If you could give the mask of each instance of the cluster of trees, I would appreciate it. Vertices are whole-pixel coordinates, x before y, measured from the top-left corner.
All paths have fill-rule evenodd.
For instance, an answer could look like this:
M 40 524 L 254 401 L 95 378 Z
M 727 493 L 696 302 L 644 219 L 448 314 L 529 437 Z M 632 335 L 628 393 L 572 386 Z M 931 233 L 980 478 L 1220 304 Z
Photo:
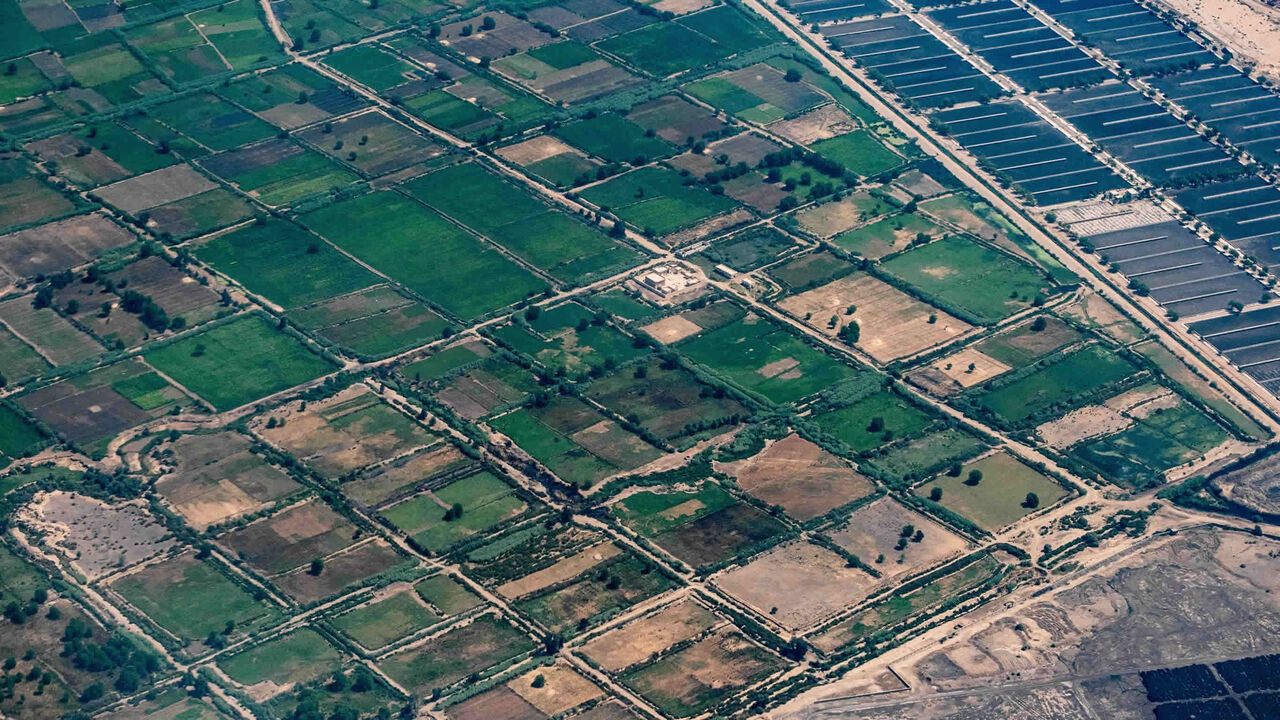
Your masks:
M 68 622 L 62 637 L 63 647 L 62 656 L 69 658 L 74 667 L 86 672 L 99 673 L 118 673 L 112 687 L 122 693 L 132 693 L 137 691 L 145 680 L 162 668 L 160 656 L 142 649 L 131 640 L 122 634 L 111 635 L 104 643 L 93 642 L 94 631 L 83 619 L 76 617 Z M 100 698 L 106 693 L 102 683 L 95 683 L 84 690 L 80 702 L 90 702 Z

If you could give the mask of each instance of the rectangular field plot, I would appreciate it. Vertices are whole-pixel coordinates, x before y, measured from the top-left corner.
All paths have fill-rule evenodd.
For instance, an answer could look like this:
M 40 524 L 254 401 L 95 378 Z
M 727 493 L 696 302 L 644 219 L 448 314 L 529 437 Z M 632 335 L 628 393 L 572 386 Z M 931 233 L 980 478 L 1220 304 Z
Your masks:
M 943 489 L 940 504 L 970 519 L 985 530 L 994 531 L 1011 523 L 1041 507 L 1049 507 L 1068 495 L 1066 489 L 1006 452 L 1000 451 L 963 466 L 958 476 L 943 475 L 916 489 L 916 495 L 928 498 L 935 487 Z M 1034 493 L 1039 500 L 1034 504 L 1028 503 L 1027 493 Z M 978 484 L 971 484 L 976 479 Z
M 331 126 L 311 127 L 299 134 L 302 139 L 335 159 L 344 161 L 369 177 L 376 177 L 441 158 L 448 152 L 447 148 L 419 134 L 395 121 L 380 111 L 371 111 L 332 122 Z
M 971 325 L 920 301 L 873 276 L 858 272 L 785 299 L 778 305 L 798 318 L 809 317 L 808 324 L 821 332 L 836 337 L 848 323 L 858 323 L 859 335 L 855 345 L 879 362 L 888 362 L 918 353 L 951 340 L 972 330 Z
M 828 97 L 804 82 L 789 82 L 781 71 L 764 63 L 752 65 L 691 83 L 684 88 L 694 96 L 720 109 L 749 121 L 765 124 L 795 115 L 828 101 Z
M 477 463 L 451 443 L 442 441 L 374 467 L 361 469 L 354 478 L 346 481 L 340 486 L 343 494 L 361 504 L 371 507 L 378 507 L 405 496 L 446 476 L 459 476 L 469 473 Z
M 1218 61 L 1216 57 L 1135 0 L 1035 0 L 1034 4 L 1116 61 L 1140 74 L 1147 74 L 1174 67 L 1197 66 Z
M 247 513 L 257 512 L 272 502 L 300 490 L 302 486 L 284 472 L 269 464 L 253 450 L 251 439 L 247 436 L 230 431 L 210 434 L 189 434 L 164 445 L 163 449 L 172 453 L 168 461 L 173 467 L 155 483 L 155 491 L 192 526 L 201 530 Z
M 855 471 L 844 461 L 798 435 L 793 434 L 776 441 L 769 441 L 765 448 L 750 458 L 723 465 L 718 468 L 733 475 L 740 488 L 769 505 L 781 507 L 792 517 L 802 522 L 806 522 L 871 493 L 875 489 L 870 480 Z
M 821 34 L 846 55 L 857 60 L 901 95 L 925 107 L 945 107 L 953 104 L 995 97 L 1001 92 L 1000 87 L 968 62 L 907 17 L 899 15 L 890 15 L 876 19 L 832 24 L 820 28 Z
M 660 78 L 713 64 L 732 56 L 769 44 L 777 36 L 752 14 L 746 14 L 732 6 L 722 5 L 681 17 L 673 21 L 654 24 L 595 43 L 597 47 L 621 58 L 641 70 Z
M 297 630 L 219 659 L 218 666 L 234 682 L 268 696 L 278 694 L 282 689 L 296 683 L 307 683 L 330 675 L 341 666 L 341 653 L 322 635 L 309 627 Z
M 161 415 L 174 408 L 191 405 L 190 399 L 139 360 L 135 358 L 36 390 L 17 399 L 18 404 L 67 440 L 82 445 L 88 454 L 97 455 L 104 451 L 108 442 L 117 435 Z
M 1009 381 L 995 380 L 983 390 L 978 390 L 976 400 L 979 406 L 1005 421 L 1016 426 L 1035 416 L 1058 416 L 1078 405 L 1080 397 L 1127 379 L 1140 371 L 1133 363 L 1102 344 L 1093 343 L 1051 359 L 1028 374 L 1022 374 Z
M 822 431 L 857 452 L 874 449 L 900 439 L 916 435 L 929 426 L 933 420 L 931 413 L 914 404 L 890 389 L 882 389 L 849 404 L 822 404 L 807 418 Z
M 578 377 L 584 376 L 593 369 L 624 363 L 643 354 L 644 350 L 637 348 L 631 338 L 604 322 L 584 306 L 570 302 L 540 313 L 532 320 L 525 322 L 515 322 L 498 327 L 492 336 L 513 350 L 527 355 L 553 371 L 564 371 Z
M 1006 101 L 954 110 L 939 111 L 934 117 L 946 125 L 948 133 L 974 154 L 985 160 L 998 172 L 1014 182 L 1042 206 L 1079 200 L 1127 185 L 1123 179 L 1024 105 L 1016 101 Z
M 149 109 L 149 115 L 171 129 L 181 133 L 208 150 L 215 151 L 228 150 L 252 142 L 265 139 L 276 133 L 270 124 L 210 93 L 184 97 Z
M 1003 569 L 1002 565 L 988 554 L 982 553 L 951 563 L 925 577 L 926 583 L 918 588 L 880 600 L 811 637 L 812 645 L 825 653 L 839 653 L 868 637 L 892 627 L 943 601 L 959 596 L 998 576 Z
M 212 564 L 198 560 L 189 552 L 144 567 L 113 580 L 110 587 L 163 629 L 180 640 L 193 643 L 186 651 L 192 655 L 198 655 L 209 649 L 200 642 L 213 633 L 221 634 L 228 622 L 236 629 L 229 639 L 234 642 L 243 638 L 243 634 L 256 629 L 279 618 L 280 612 L 277 607 L 261 602 Z
M 715 242 L 698 254 L 714 264 L 723 264 L 739 272 L 749 272 L 773 261 L 782 255 L 799 247 L 797 243 L 790 237 L 769 226 L 758 226 Z
M 749 409 L 733 398 L 726 396 L 722 389 L 704 384 L 683 368 L 669 368 L 658 362 L 650 361 L 612 373 L 592 382 L 584 391 L 586 396 L 634 422 L 660 438 L 669 440 L 701 433 L 704 429 L 720 427 L 725 421 L 749 414 Z
M 424 304 L 410 299 L 384 285 L 349 295 L 341 296 L 294 312 L 290 316 L 301 325 L 312 330 L 319 336 L 361 357 L 378 358 L 406 351 L 440 337 L 447 324 L 443 318 Z
M 538 92 L 555 102 L 570 105 L 587 102 L 642 85 L 643 80 L 606 59 L 591 48 L 572 40 L 568 40 L 538 47 L 517 55 L 506 57 L 494 62 L 492 67 L 533 91 Z
M 684 178 L 676 172 L 666 168 L 649 166 L 621 175 L 582 191 L 582 197 L 603 209 L 607 208 L 625 221 L 645 231 L 661 236 L 696 224 L 734 208 L 737 204 L 733 200 L 713 193 L 701 187 L 684 184 Z
M 0 438 L 0 469 L 7 466 L 12 459 L 22 457 L 37 451 L 46 444 L 43 433 L 29 420 L 16 411 L 5 405 L 0 405 L 0 430 L 4 431 Z
M 332 625 L 367 650 L 375 651 L 438 623 L 443 617 L 412 589 L 406 586 L 392 586 L 393 591 L 375 599 L 371 602 L 331 618 Z
M 965 550 L 968 546 L 967 542 L 944 526 L 909 508 L 892 498 L 885 497 L 857 509 L 844 521 L 828 533 L 833 542 L 888 577 L 897 577 L 918 571 Z
M 631 607 L 673 587 L 673 581 L 653 567 L 651 563 L 621 550 L 615 544 L 607 542 L 583 549 L 576 555 L 567 557 L 533 574 L 506 584 L 499 591 L 513 600 L 513 605 L 552 632 L 568 635 L 578 634 Z
M 1149 78 L 1145 80 L 1172 101 L 1193 113 L 1200 121 L 1217 130 L 1230 142 L 1262 161 L 1271 164 L 1280 163 L 1280 97 L 1229 65 Z
M 529 508 L 516 491 L 502 479 L 487 471 L 481 471 L 455 479 L 447 475 L 439 485 L 384 509 L 381 514 L 387 521 L 410 537 L 414 543 L 430 552 L 444 552 L 462 542 L 523 515 Z M 455 513 L 454 505 L 461 507 L 460 513 Z
M 642 165 L 652 160 L 668 157 L 678 152 L 678 148 L 661 137 L 647 134 L 646 129 L 619 114 L 605 113 L 594 117 L 565 124 L 554 130 L 557 137 L 582 151 L 608 162 L 626 162 Z
M 626 526 L 694 568 L 718 564 L 748 550 L 760 548 L 775 541 L 786 529 L 785 525 L 750 505 L 739 501 L 718 485 L 708 481 L 689 491 L 642 491 L 625 497 L 611 506 L 612 513 Z
M 673 649 L 627 672 L 621 679 L 626 684 L 672 717 L 681 718 L 697 715 L 725 699 L 785 668 L 786 662 L 749 638 L 729 624 L 690 644 Z
M 566 482 L 588 487 L 609 476 L 637 468 L 660 457 L 663 453 L 576 398 L 555 397 L 545 407 L 536 405 L 494 418 L 489 424 L 504 434 Z
M 903 443 L 894 444 L 883 453 L 867 461 L 868 465 L 893 478 L 911 481 L 934 473 L 952 462 L 976 456 L 985 450 L 985 444 L 974 436 L 957 429 L 943 428 Z
M 568 282 L 587 282 L 616 273 L 639 262 L 642 256 L 634 250 L 611 239 L 597 228 L 583 223 L 558 209 L 550 207 L 524 189 L 505 180 L 479 163 L 464 163 L 432 173 L 407 184 L 406 189 L 423 203 L 469 227 L 555 277 Z
M 927 13 L 929 17 L 984 58 L 996 69 L 1032 92 L 1055 88 L 1087 85 L 1113 77 L 1109 71 L 1061 36 L 1009 0 L 993 0 L 965 6 L 932 10 Z
M 1159 303 L 1183 317 L 1224 310 L 1231 301 L 1247 305 L 1256 302 L 1268 292 L 1267 288 L 1245 270 L 1235 265 L 1227 257 L 1176 221 L 1170 220 L 1163 223 L 1089 236 L 1088 241 L 1106 262 L 1116 265 L 1131 282 L 1144 286 Z
M 204 158 L 199 161 L 204 168 L 269 206 L 282 206 L 353 183 L 358 179 L 356 175 L 322 155 L 289 140 L 274 138 L 260 143 Z
M 0 324 L 16 344 L 4 346 L 3 361 L 13 372 L 3 371 L 10 382 L 27 378 L 24 372 L 38 374 L 50 368 L 77 363 L 103 352 L 102 346 L 50 308 L 34 308 L 30 295 L 0 302 Z
M 1174 199 L 1185 209 L 1194 214 L 1236 248 L 1266 264 L 1280 262 L 1280 190 L 1256 177 L 1249 176 L 1238 179 L 1221 181 L 1173 192 Z
M 1035 269 L 1011 257 L 965 237 L 948 236 L 891 258 L 883 264 L 884 270 L 915 287 L 940 306 L 974 323 L 991 323 L 1028 307 L 1049 284 Z
M 1237 161 L 1126 83 L 1113 83 L 1040 96 L 1041 101 L 1114 156 L 1154 184 L 1161 185 L 1198 178 L 1238 173 L 1241 169 Z
M 1190 324 L 1190 329 L 1206 340 L 1246 373 L 1271 392 L 1280 394 L 1280 308 L 1263 308 Z
M 197 257 L 253 292 L 286 309 L 297 308 L 368 287 L 378 282 L 379 278 L 326 243 L 291 222 L 271 218 L 263 223 L 253 223 L 203 241 L 193 249 Z
M 534 641 L 505 619 L 492 615 L 483 615 L 475 620 L 448 630 L 408 649 L 382 659 L 378 664 L 381 669 L 407 691 L 423 698 L 430 696 L 433 689 L 447 687 L 472 674 L 483 674 L 488 668 L 515 658 L 534 649 L 537 645 Z
M 295 338 L 273 328 L 257 315 L 238 319 L 152 350 L 144 354 L 147 361 L 219 409 L 234 408 L 316 378 L 337 368 L 334 363 L 314 353 Z
M 240 557 L 267 574 L 281 574 L 306 565 L 316 558 L 322 558 L 351 546 L 358 527 L 318 499 L 313 498 L 240 528 L 233 529 L 219 537 L 219 542 L 229 548 Z
M 36 152 L 42 160 L 57 162 L 59 176 L 85 187 L 94 187 L 165 167 L 177 162 L 172 155 L 159 153 L 156 147 L 131 131 L 116 123 L 103 123 L 27 144 L 26 147 Z
M 1093 438 L 1074 447 L 1071 452 L 1072 456 L 1097 470 L 1110 481 L 1127 488 L 1143 489 L 1162 483 L 1166 471 L 1196 459 L 1228 439 L 1229 435 L 1210 418 L 1180 397 L 1163 388 L 1144 386 L 1106 401 L 1107 409 L 1120 414 L 1118 425 L 1127 421 L 1129 425 L 1120 431 Z M 1106 421 L 1096 421 L 1095 427 L 1107 427 Z M 1092 408 L 1076 411 L 1081 414 Z
M 460 372 L 438 382 L 431 383 L 431 387 L 436 388 L 435 397 L 464 418 L 473 421 L 495 412 L 501 411 L 525 401 L 529 395 L 539 388 L 537 377 L 529 370 L 516 363 L 504 353 L 479 359 Z
M 826 548 L 801 540 L 795 540 L 784 544 L 753 559 L 748 563 L 716 576 L 712 581 L 718 588 L 790 630 L 798 630 L 809 627 L 849 605 L 859 603 L 875 586 L 878 580 L 860 567 L 850 567 L 846 558 Z
M 300 217 L 305 225 L 411 290 L 462 318 L 471 319 L 510 304 L 547 288 L 547 284 L 529 271 L 416 201 L 392 191 L 380 191 L 337 203 Z
M 275 125 L 289 129 L 317 122 L 358 109 L 366 104 L 362 99 L 312 70 L 296 63 L 268 72 L 250 76 L 219 90 L 220 95 L 246 108 Z
M 434 442 L 437 437 L 408 416 L 388 404 L 363 384 L 357 384 L 321 401 L 308 403 L 291 403 L 254 423 L 256 429 L 269 441 L 303 460 L 325 477 L 336 478 L 346 473 L 403 455 Z
M 72 213 L 78 205 L 34 172 L 30 165 L 24 161 L 10 158 L 0 159 L 0 231 L 37 223 Z
M 593 702 L 590 709 L 572 716 L 585 720 L 635 720 L 639 717 L 615 702 L 599 701 L 604 694 L 600 688 L 566 663 L 562 661 L 548 666 L 540 666 L 448 708 L 445 713 L 448 720 L 487 720 L 491 718 L 504 718 L 510 720 L 543 720 L 550 717 L 567 717 L 564 713 Z
M 884 0 L 801 0 L 789 3 L 788 9 L 797 15 L 804 24 L 819 24 L 893 12 L 895 8 Z
M 863 371 L 848 365 L 811 346 L 787 330 L 755 315 L 750 315 L 734 323 L 703 334 L 680 345 L 679 352 L 747 389 L 760 394 L 772 402 L 782 404 L 793 402 L 861 375 Z

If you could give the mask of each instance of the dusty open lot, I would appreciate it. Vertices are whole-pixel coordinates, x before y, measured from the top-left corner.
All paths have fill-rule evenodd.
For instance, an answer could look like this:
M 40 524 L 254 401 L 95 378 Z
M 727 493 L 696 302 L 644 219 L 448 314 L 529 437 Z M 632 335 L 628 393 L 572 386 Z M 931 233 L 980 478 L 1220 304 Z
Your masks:
M 792 434 L 780 440 L 768 442 L 766 448 L 752 458 L 724 465 L 723 469 L 735 476 L 742 489 L 768 503 L 781 506 L 789 515 L 803 522 L 826 513 L 835 508 L 867 495 L 874 489 L 870 481 L 837 457 L 797 435 Z
M 779 120 L 769 125 L 769 129 L 784 137 L 801 144 L 806 145 L 853 131 L 858 127 L 851 117 L 839 105 L 829 104 L 815 109 L 792 119 Z
M 1010 366 L 986 355 L 972 347 L 967 347 L 960 351 L 932 363 L 934 369 L 963 388 L 973 387 L 1010 370 Z
M 639 328 L 663 344 L 670 344 L 692 336 L 702 331 L 701 327 L 682 316 L 674 315 Z
M 746 565 L 726 572 L 714 578 L 714 584 L 787 628 L 802 629 L 861 600 L 876 585 L 876 579 L 861 569 L 848 567 L 844 558 L 824 548 L 801 541 L 792 541 L 756 558 Z
M 879 361 L 884 362 L 915 354 L 968 332 L 972 326 L 918 300 L 870 275 L 856 273 L 788 298 L 779 303 L 785 310 L 801 318 L 811 313 L 809 324 L 832 337 L 849 321 L 858 321 L 861 333 L 857 346 Z M 831 327 L 828 320 L 833 316 L 837 318 L 837 325 Z M 853 314 L 845 314 L 850 305 L 857 306 Z
M 603 692 L 594 684 L 564 662 L 547 667 L 540 667 L 507 682 L 506 686 L 540 711 L 549 716 L 558 715 L 602 696 Z M 540 687 L 534 687 L 534 679 L 542 676 L 544 684 Z
M 259 510 L 267 504 L 302 487 L 282 471 L 268 464 L 250 451 L 251 440 L 234 431 L 203 435 L 186 435 L 161 447 L 160 452 L 172 451 L 172 471 L 158 480 L 154 489 L 198 530 L 238 516 Z
M 620 629 L 612 631 L 590 641 L 583 646 L 582 652 L 594 662 L 608 671 L 618 671 L 644 661 L 674 645 L 694 637 L 714 627 L 719 621 L 715 615 L 694 600 L 686 598 L 671 604 L 654 613 L 629 623 Z
M 89 579 L 95 579 L 163 553 L 175 545 L 167 529 L 147 511 L 144 502 L 109 504 L 91 497 L 63 491 L 55 491 L 38 495 L 22 512 L 21 519 L 46 533 L 45 540 Z
M 967 542 L 941 525 L 889 498 L 882 498 L 858 509 L 837 529 L 827 532 L 833 541 L 888 577 L 914 572 L 937 563 L 966 549 Z M 922 532 L 925 538 L 919 542 L 907 542 L 904 550 L 895 550 L 906 526 Z M 886 559 L 882 562 L 876 561 L 881 554 Z
M 1280 77 L 1280 11 L 1263 2 L 1252 0 L 1161 0 L 1160 4 L 1170 7 L 1196 23 L 1201 30 L 1226 45 L 1235 54 L 1255 63 L 1258 70 L 1274 78 Z

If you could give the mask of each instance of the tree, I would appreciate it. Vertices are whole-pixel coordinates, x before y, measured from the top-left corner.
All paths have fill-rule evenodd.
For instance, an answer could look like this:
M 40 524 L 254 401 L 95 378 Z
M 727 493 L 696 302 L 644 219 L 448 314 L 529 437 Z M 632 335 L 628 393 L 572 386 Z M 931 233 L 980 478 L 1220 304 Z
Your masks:
M 936 486 L 931 489 L 930 494 L 930 499 L 934 502 L 938 502 L 942 499 L 943 495 L 943 491 L 941 487 Z
M 951 477 L 959 477 L 962 472 L 962 465 L 958 462 L 953 462 L 948 469 L 947 474 Z
M 322 558 L 317 558 L 312 560 L 308 571 L 311 576 L 319 576 L 322 574 L 324 567 L 324 562 Z
M 540 674 L 537 674 L 531 683 L 531 687 L 536 688 L 541 688 L 545 686 L 546 682 L 544 675 Z
M 492 30 L 497 26 L 494 20 L 491 16 L 486 16 L 482 18 L 481 29 L 485 31 Z
M 875 416 L 871 419 L 866 431 L 873 433 L 881 432 L 885 426 L 883 418 L 880 416 Z
M 801 72 L 795 68 L 791 68 L 786 71 L 784 78 L 787 82 L 794 83 L 799 82 L 802 78 Z
M 1030 329 L 1034 332 L 1041 332 L 1047 327 L 1047 320 L 1042 316 L 1038 316 L 1031 324 Z
M 970 471 L 965 481 L 965 484 L 971 486 L 976 486 L 981 482 L 983 475 L 980 470 L 975 469 Z
M 1023 503 L 1023 506 L 1029 509 L 1034 509 L 1038 507 L 1040 501 L 1037 494 L 1033 492 L 1028 492 Z
M 855 321 L 849 321 L 839 332 L 839 337 L 846 343 L 850 345 L 856 344 L 860 338 L 860 325 Z

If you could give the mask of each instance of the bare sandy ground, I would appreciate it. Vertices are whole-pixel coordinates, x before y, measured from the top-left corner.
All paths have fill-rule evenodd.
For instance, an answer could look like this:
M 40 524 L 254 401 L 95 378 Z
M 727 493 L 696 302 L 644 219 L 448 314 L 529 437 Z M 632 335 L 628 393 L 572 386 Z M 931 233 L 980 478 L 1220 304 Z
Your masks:
M 1160 0 L 1162 4 L 1194 21 L 1201 30 L 1228 47 L 1234 54 L 1256 64 L 1258 70 L 1272 77 L 1280 78 L 1280 10 L 1252 0 Z

